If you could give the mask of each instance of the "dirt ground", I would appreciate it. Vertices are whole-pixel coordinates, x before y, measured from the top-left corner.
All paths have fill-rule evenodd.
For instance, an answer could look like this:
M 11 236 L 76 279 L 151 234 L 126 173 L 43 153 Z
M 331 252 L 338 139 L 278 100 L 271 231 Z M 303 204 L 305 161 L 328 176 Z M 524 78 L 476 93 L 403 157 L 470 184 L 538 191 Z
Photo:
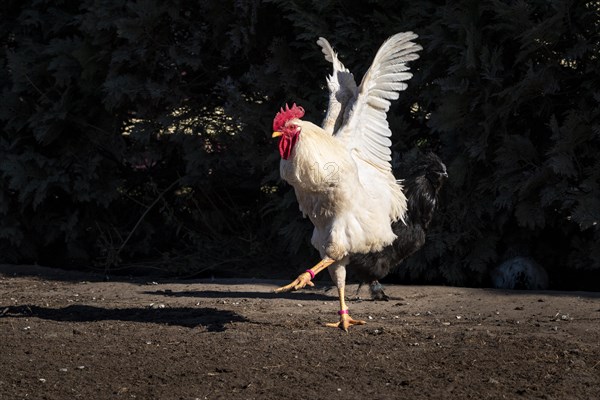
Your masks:
M 599 399 L 600 395 L 600 293 L 572 292 L 532 292 L 422 286 L 388 286 L 386 292 L 393 298 L 388 302 L 351 301 L 349 305 L 352 317 L 366 320 L 368 325 L 352 327 L 349 333 L 322 325 L 337 320 L 335 290 L 317 280 L 316 288 L 280 295 L 271 292 L 281 281 L 234 280 L 160 281 L 141 279 L 104 282 L 99 276 L 37 267 L 0 266 L 0 399 L 342 399 L 467 399 Z M 357 285 L 351 285 L 347 293 L 354 293 Z

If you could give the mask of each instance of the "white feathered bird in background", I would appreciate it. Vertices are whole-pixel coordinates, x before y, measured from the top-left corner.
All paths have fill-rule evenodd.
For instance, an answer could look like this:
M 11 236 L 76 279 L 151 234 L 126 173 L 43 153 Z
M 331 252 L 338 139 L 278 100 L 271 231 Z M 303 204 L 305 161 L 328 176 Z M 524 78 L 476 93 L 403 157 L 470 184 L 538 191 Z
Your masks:
M 329 105 L 322 127 L 302 119 L 305 110 L 295 105 L 280 110 L 273 122 L 273 137 L 280 137 L 279 148 L 282 159 L 280 166 L 281 177 L 293 186 L 302 213 L 310 218 L 314 226 L 311 243 L 320 253 L 322 260 L 291 283 L 275 291 L 280 292 L 299 289 L 307 285 L 313 285 L 310 279 L 327 267 L 337 287 L 340 301 L 339 322 L 327 325 L 348 329 L 349 325 L 365 323 L 349 316 L 344 297 L 346 269 L 350 254 L 362 254 L 380 251 L 397 237 L 390 226 L 396 221 L 403 220 L 407 209 L 407 201 L 400 182 L 396 181 L 391 169 L 391 132 L 386 118 L 391 102 L 408 86 L 403 82 L 413 77 L 406 63 L 417 59 L 421 46 L 412 42 L 418 36 L 411 32 L 395 34 L 383 43 L 358 87 L 352 75 L 339 60 L 329 43 L 323 37 L 318 40 L 326 59 L 333 64 L 333 73 L 327 80 L 330 93 Z

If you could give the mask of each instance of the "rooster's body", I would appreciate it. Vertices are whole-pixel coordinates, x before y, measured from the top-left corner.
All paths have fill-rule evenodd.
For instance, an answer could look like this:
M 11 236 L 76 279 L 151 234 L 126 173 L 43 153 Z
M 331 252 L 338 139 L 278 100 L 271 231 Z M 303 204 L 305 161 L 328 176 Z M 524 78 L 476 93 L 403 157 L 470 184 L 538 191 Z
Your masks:
M 362 160 L 353 158 L 343 142 L 332 136 L 325 133 L 323 129 L 309 122 L 299 120 L 298 124 L 302 132 L 296 144 L 294 157 L 281 161 L 280 170 L 282 178 L 294 186 L 296 196 L 301 212 L 310 219 L 314 226 L 311 243 L 322 255 L 338 261 L 349 254 L 379 251 L 394 241 L 396 237 L 389 222 L 403 219 L 406 209 L 406 198 L 391 171 L 372 170 Z
M 300 107 L 282 109 L 273 122 L 274 137 L 281 136 L 279 148 L 282 157 L 280 169 L 282 178 L 293 186 L 301 211 L 315 225 L 311 243 L 321 253 L 321 262 L 278 291 L 294 290 L 312 284 L 311 278 L 327 267 L 339 291 L 340 303 L 340 325 L 346 330 L 350 324 L 365 323 L 350 319 L 344 298 L 346 267 L 352 254 L 365 254 L 381 251 L 396 239 L 391 224 L 404 223 L 407 201 L 400 183 L 396 181 L 391 168 L 391 132 L 386 119 L 391 100 L 397 99 L 400 91 L 406 88 L 405 81 L 411 78 L 406 62 L 418 59 L 417 53 L 422 48 L 411 41 L 418 36 L 408 32 L 392 36 L 382 45 L 359 86 L 354 81 L 352 74 L 344 67 L 327 41 L 321 37 L 317 43 L 322 47 L 326 59 L 333 63 L 333 73 L 328 79 L 330 102 L 322 128 L 302 119 L 305 111 Z

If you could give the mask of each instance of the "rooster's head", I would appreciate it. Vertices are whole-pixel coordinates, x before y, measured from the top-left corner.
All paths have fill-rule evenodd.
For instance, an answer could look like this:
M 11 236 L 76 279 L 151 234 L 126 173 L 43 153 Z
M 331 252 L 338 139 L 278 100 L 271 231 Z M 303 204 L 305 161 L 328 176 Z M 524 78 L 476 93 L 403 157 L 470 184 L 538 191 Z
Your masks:
M 304 117 L 304 109 L 293 104 L 291 108 L 286 104 L 286 107 L 281 109 L 274 118 L 273 125 L 273 131 L 272 138 L 280 137 L 279 145 L 279 149 L 281 157 L 286 160 L 290 157 L 293 148 L 297 141 L 301 128 L 294 122 L 298 119 Z

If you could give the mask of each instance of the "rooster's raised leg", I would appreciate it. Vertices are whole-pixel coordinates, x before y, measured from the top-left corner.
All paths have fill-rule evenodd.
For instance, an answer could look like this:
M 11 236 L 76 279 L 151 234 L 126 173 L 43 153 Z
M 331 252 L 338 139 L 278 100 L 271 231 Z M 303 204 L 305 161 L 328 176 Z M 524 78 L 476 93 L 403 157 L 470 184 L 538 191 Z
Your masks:
M 276 293 L 289 292 L 287 291 L 299 290 L 307 285 L 312 286 L 315 284 L 310 281 L 318 274 L 336 261 L 328 257 L 324 257 L 318 264 L 298 276 L 294 281 L 287 285 L 279 288 L 275 290 Z

